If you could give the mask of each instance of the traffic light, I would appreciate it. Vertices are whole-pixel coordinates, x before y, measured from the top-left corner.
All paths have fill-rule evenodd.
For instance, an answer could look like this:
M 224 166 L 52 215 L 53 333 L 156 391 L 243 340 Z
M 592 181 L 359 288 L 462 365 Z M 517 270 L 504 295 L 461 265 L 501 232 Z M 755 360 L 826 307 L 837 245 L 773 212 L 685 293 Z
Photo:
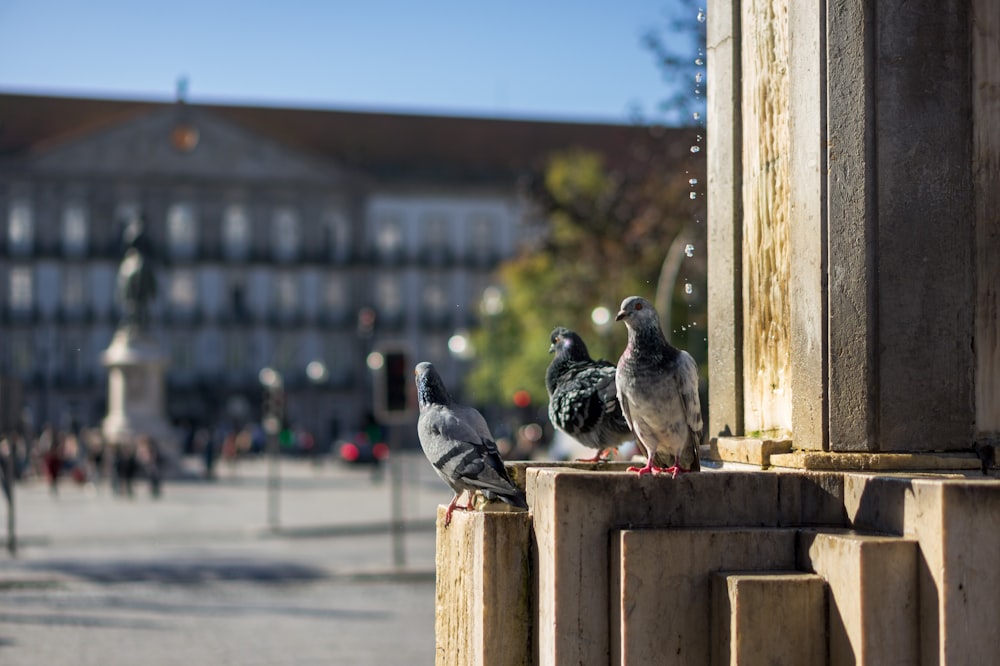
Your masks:
M 385 407 L 387 412 L 396 412 L 405 411 L 409 408 L 408 393 L 409 386 L 413 381 L 413 373 L 406 354 L 402 352 L 390 352 L 385 354 Z
M 412 419 L 415 402 L 415 385 L 411 356 L 406 349 L 394 348 L 373 352 L 374 359 L 369 358 L 369 366 L 373 371 L 374 406 L 376 415 L 381 423 L 406 423 Z

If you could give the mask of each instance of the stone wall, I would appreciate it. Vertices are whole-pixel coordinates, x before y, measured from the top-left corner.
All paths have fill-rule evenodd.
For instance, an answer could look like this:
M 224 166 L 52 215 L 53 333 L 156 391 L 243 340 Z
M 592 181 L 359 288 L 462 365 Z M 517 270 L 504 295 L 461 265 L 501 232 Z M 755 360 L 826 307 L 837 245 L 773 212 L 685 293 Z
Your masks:
M 934 476 L 885 473 L 717 470 L 678 477 L 641 477 L 622 471 L 533 466 L 514 475 L 525 480 L 531 513 L 456 513 L 450 527 L 438 522 L 437 664 L 817 664 L 976 664 L 995 651 L 1000 614 L 1000 481 L 954 473 Z

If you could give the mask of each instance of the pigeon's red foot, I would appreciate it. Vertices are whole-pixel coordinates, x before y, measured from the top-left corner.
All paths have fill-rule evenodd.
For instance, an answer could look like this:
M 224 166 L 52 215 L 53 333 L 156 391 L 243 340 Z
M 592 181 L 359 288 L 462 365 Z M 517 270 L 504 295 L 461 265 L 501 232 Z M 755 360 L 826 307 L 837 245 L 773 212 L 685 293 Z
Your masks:
M 678 475 L 688 473 L 691 471 L 688 469 L 684 468 L 678 464 L 676 464 L 668 468 L 661 470 L 665 473 L 670 473 L 672 478 L 676 478 Z
M 662 468 L 654 465 L 650 459 L 644 467 L 638 467 L 630 466 L 627 471 L 636 472 L 640 477 L 646 474 L 657 474 L 670 471 L 670 468 Z
M 578 462 L 584 462 L 595 463 L 606 462 L 607 458 L 603 456 L 608 451 L 601 449 L 594 457 L 590 458 L 579 458 L 575 460 Z
M 467 504 L 464 506 L 459 506 L 458 503 L 461 493 L 456 494 L 446 509 L 444 524 L 447 527 L 451 523 L 452 513 L 456 510 L 469 510 L 474 508 L 473 496 L 470 492 Z

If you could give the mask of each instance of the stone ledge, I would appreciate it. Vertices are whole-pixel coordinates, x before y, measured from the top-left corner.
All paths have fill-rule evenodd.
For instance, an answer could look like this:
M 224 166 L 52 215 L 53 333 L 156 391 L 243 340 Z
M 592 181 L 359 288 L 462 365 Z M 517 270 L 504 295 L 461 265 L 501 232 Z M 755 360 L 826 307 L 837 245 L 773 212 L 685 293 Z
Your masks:
M 592 472 L 623 472 L 637 463 L 630 461 L 615 461 L 596 463 L 591 462 L 519 460 L 515 461 L 506 461 L 506 468 L 512 480 L 517 487 L 524 490 L 526 485 L 527 470 L 537 468 L 561 470 L 574 470 Z
M 806 451 L 796 451 L 789 453 L 777 454 L 770 456 L 771 467 L 790 468 L 808 470 L 855 472 L 872 471 L 886 472 L 891 471 L 948 471 L 981 472 L 982 464 L 979 458 L 973 454 L 949 453 L 841 453 Z
M 747 465 L 763 469 L 776 468 L 823 471 L 860 472 L 870 471 L 885 472 L 974 472 L 983 470 L 983 459 L 975 453 L 935 452 L 908 453 L 892 452 L 867 453 L 861 452 L 837 452 L 802 450 L 794 450 L 793 440 L 778 440 L 754 437 L 718 437 L 712 439 L 708 445 L 702 447 L 703 460 L 726 464 Z
M 705 458 L 715 461 L 755 465 L 765 469 L 770 466 L 771 455 L 790 453 L 792 449 L 792 440 L 778 440 L 750 437 L 718 437 L 711 439 L 708 446 L 703 448 Z

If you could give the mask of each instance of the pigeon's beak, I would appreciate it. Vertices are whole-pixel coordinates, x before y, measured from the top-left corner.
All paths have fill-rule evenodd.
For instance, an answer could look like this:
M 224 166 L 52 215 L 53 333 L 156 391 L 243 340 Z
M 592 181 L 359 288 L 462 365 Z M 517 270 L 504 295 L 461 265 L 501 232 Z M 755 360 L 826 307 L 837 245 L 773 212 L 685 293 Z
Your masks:
M 627 316 L 626 310 L 622 310 L 617 313 L 617 314 L 615 318 L 616 322 L 621 320 Z
M 558 343 L 554 342 L 550 345 L 548 352 L 551 354 L 555 352 L 557 348 L 557 344 Z

